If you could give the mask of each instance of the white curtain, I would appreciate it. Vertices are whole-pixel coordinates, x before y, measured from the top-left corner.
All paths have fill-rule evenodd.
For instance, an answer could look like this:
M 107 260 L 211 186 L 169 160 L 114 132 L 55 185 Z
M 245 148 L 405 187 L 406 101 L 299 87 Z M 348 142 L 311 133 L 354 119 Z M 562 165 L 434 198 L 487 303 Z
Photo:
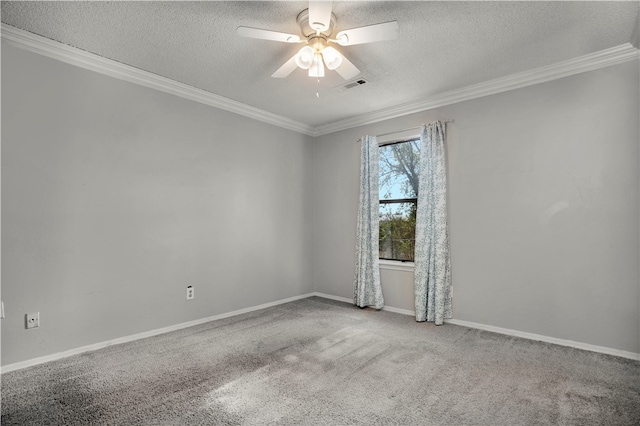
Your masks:
M 433 321 L 439 326 L 445 318 L 451 318 L 451 281 L 449 244 L 447 220 L 447 190 L 445 144 L 445 123 L 438 121 L 424 127 L 421 138 L 419 188 L 416 223 L 415 268 L 415 309 L 416 321 Z
M 354 288 L 354 304 L 360 307 L 371 306 L 381 310 L 384 304 L 380 281 L 379 262 L 379 162 L 379 147 L 375 136 L 364 136 L 361 141 L 360 191 L 357 224 L 356 257 Z

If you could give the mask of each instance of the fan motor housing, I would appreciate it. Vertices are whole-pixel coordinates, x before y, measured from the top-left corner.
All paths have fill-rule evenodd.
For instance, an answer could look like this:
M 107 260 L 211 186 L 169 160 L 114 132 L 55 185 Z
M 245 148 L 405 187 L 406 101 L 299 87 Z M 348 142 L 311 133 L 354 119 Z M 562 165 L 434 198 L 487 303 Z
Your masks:
M 297 17 L 297 22 L 301 30 L 301 33 L 307 38 L 316 35 L 316 30 L 311 27 L 309 23 L 309 9 L 304 9 Z M 325 40 L 331 35 L 336 24 L 338 19 L 336 17 L 332 12 L 328 30 L 323 31 L 319 33 Z

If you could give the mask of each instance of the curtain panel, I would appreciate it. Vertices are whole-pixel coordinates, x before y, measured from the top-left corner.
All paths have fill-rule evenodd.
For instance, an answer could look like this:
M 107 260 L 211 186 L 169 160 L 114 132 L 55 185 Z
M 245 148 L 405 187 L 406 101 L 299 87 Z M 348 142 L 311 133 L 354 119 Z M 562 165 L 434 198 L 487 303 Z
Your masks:
M 354 285 L 354 304 L 360 307 L 370 306 L 380 310 L 384 305 L 382 290 L 380 282 L 379 259 L 379 148 L 376 136 L 364 136 L 361 141 L 360 194 L 357 221 L 356 250 L 356 259 Z
M 438 121 L 427 125 L 423 129 L 421 138 L 419 189 L 416 220 L 415 271 L 415 311 L 416 321 L 431 321 L 440 326 L 445 318 L 452 318 L 450 253 L 447 217 L 447 189 L 445 139 L 445 122 Z

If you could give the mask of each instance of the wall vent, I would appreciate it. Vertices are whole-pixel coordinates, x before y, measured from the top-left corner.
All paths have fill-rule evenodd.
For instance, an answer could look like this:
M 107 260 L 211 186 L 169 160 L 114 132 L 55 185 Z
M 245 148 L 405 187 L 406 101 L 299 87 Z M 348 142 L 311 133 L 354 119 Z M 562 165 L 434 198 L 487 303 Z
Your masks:
M 359 79 L 354 81 L 353 81 L 345 85 L 344 88 L 349 89 L 363 85 L 367 83 L 368 82 L 364 79 Z

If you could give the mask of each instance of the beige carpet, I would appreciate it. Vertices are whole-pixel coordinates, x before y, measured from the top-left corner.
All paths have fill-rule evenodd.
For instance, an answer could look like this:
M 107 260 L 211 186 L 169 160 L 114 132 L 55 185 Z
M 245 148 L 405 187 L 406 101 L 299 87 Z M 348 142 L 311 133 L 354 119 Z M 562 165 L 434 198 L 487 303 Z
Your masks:
M 446 324 L 439 327 L 414 321 L 411 317 L 366 309 L 315 297 L 134 342 L 119 345 L 2 375 L 2 425 L 260 425 L 264 424 L 349 425 L 640 425 L 640 362 Z

